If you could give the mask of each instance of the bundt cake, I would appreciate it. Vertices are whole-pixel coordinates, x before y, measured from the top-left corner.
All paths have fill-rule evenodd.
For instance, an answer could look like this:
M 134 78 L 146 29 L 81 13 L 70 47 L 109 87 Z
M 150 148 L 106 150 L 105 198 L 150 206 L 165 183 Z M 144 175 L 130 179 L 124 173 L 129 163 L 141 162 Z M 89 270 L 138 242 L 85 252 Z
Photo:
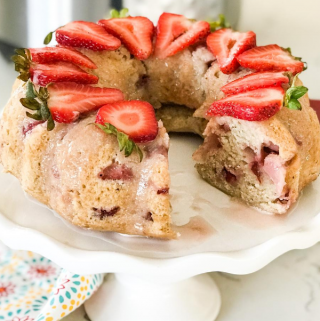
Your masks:
M 55 30 L 57 47 L 18 49 L 13 59 L 16 69 L 20 74 L 14 86 L 10 100 L 4 110 L 0 125 L 0 160 L 5 170 L 18 178 L 24 190 L 74 224 L 86 228 L 162 238 L 175 238 L 175 233 L 171 226 L 170 215 L 168 155 L 169 139 L 167 132 L 191 132 L 204 137 L 204 142 L 194 154 L 195 165 L 201 177 L 210 184 L 258 209 L 275 214 L 284 214 L 297 199 L 302 188 L 318 177 L 320 169 L 320 129 L 317 116 L 310 106 L 307 91 L 298 78 L 306 66 L 288 50 L 275 45 L 257 47 L 255 32 L 237 32 L 225 27 L 223 18 L 217 23 L 190 20 L 181 15 L 162 13 L 155 29 L 150 20 L 144 17 L 132 17 L 113 11 L 114 17 L 96 23 L 80 21 L 72 22 Z M 51 42 L 52 32 L 45 39 L 45 44 Z

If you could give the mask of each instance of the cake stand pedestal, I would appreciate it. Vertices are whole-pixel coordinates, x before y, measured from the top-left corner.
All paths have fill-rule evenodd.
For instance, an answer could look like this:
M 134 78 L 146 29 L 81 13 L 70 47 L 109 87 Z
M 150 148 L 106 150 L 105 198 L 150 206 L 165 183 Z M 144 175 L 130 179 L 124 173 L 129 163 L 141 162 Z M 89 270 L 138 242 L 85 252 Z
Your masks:
M 126 321 L 130 320 L 175 321 L 211 321 L 215 320 L 219 312 L 221 304 L 221 299 L 219 291 L 213 279 L 207 274 L 199 275 L 185 280 L 172 283 L 157 283 L 155 278 L 154 282 L 131 276 L 124 274 L 109 274 L 105 282 L 101 287 L 85 304 L 85 310 L 92 321 L 104 321 L 109 320 Z

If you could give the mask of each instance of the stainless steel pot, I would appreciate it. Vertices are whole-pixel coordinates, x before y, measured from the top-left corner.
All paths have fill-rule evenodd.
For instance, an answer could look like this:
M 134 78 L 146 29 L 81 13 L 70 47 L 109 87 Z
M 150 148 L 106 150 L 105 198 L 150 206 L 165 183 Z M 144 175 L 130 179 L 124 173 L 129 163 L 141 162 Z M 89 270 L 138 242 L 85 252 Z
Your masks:
M 79 20 L 96 21 L 102 18 L 108 14 L 110 7 L 110 0 L 0 0 L 0 42 L 16 47 L 37 47 L 43 45 L 43 40 L 47 33 L 73 20 Z

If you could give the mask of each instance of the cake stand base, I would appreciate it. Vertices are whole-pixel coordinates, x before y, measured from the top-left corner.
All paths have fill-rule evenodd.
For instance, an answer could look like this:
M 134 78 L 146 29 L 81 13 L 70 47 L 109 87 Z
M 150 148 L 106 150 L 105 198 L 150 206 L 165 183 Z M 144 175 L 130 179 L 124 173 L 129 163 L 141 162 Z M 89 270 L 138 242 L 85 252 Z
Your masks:
M 134 277 L 122 274 L 109 274 L 105 282 L 100 288 L 85 304 L 85 308 L 89 318 L 93 321 L 126 321 L 130 320 L 149 321 L 211 321 L 215 320 L 218 315 L 221 304 L 221 298 L 219 290 L 212 278 L 207 274 L 199 275 L 179 282 L 164 284 L 158 284 L 155 276 L 155 282 L 150 282 Z

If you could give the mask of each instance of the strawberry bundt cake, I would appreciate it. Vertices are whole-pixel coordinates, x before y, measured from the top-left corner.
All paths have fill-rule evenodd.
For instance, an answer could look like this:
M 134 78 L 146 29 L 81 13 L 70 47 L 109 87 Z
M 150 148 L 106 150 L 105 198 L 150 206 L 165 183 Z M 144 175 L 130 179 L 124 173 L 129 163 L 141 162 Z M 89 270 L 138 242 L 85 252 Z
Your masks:
M 320 169 L 320 129 L 317 116 L 308 103 L 307 90 L 297 77 L 306 68 L 301 59 L 292 56 L 291 51 L 275 45 L 257 46 L 255 32 L 237 32 L 227 27 L 222 19 L 217 23 L 190 20 L 181 15 L 164 13 L 160 17 L 156 28 L 147 17 L 130 17 L 123 9 L 120 13 L 113 11 L 113 17 L 96 23 L 80 21 L 71 22 L 55 31 L 57 47 L 17 49 L 13 58 L 16 70 L 20 73 L 2 117 L 0 131 L 0 160 L 5 170 L 18 178 L 24 190 L 74 224 L 86 228 L 162 238 L 174 238 L 175 234 L 171 227 L 170 214 L 168 156 L 169 137 L 167 131 L 192 132 L 204 137 L 204 142 L 194 154 L 195 165 L 200 175 L 210 184 L 258 209 L 275 214 L 284 214 L 297 199 L 303 187 L 318 177 Z M 51 40 L 53 32 L 44 39 L 46 46 Z

